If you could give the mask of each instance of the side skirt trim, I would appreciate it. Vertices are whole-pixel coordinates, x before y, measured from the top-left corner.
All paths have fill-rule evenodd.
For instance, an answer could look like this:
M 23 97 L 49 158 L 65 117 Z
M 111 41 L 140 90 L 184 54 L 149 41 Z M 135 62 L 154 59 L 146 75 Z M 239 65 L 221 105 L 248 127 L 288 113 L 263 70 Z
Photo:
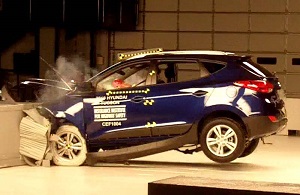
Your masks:
M 150 143 L 134 146 L 119 149 L 103 151 L 104 152 L 95 152 L 87 153 L 87 158 L 86 163 L 91 166 L 95 165 L 98 162 L 118 162 L 145 156 L 163 152 L 170 150 L 177 149 L 186 144 L 198 144 L 198 134 L 197 125 L 194 124 L 186 134 L 185 134 L 168 139 Z

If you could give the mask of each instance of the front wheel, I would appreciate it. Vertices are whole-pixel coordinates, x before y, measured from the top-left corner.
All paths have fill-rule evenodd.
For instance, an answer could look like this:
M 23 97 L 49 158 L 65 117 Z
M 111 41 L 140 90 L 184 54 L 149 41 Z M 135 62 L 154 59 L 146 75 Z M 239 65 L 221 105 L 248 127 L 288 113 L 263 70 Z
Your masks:
M 67 166 L 78 166 L 84 163 L 86 159 L 86 157 L 87 149 L 85 140 L 82 136 L 77 127 L 76 127 L 72 125 L 63 125 L 57 130 L 56 135 L 58 136 L 58 140 L 56 141 L 51 142 L 51 150 L 53 154 L 53 160 L 54 164 L 58 165 Z
M 217 118 L 209 121 L 205 124 L 200 135 L 200 143 L 204 153 L 208 158 L 216 162 L 221 163 L 226 163 L 230 162 L 234 160 L 240 156 L 244 150 L 245 146 L 245 137 L 243 129 L 239 123 L 229 118 Z

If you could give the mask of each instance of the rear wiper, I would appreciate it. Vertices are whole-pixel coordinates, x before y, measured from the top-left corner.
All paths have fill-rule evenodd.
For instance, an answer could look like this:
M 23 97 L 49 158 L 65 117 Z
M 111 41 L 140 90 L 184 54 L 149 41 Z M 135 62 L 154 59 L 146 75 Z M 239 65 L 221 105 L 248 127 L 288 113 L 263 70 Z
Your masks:
M 54 67 L 50 64 L 44 59 L 40 56 L 40 59 L 50 67 L 57 75 L 63 83 L 67 86 L 69 90 L 73 90 L 72 89 L 68 83 L 64 80 L 62 76 L 55 68 L 56 67 Z

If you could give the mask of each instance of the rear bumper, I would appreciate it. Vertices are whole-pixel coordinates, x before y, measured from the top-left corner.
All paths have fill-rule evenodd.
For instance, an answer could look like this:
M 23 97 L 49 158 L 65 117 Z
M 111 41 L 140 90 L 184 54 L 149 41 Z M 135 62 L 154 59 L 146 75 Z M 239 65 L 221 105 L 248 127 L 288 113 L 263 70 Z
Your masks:
M 278 133 L 279 132 L 283 130 L 286 126 L 288 120 L 287 119 L 285 116 L 274 122 L 271 121 L 268 116 L 251 116 L 253 117 L 248 117 L 243 119 L 244 122 L 247 128 L 248 136 L 249 139 L 253 139 L 267 136 Z

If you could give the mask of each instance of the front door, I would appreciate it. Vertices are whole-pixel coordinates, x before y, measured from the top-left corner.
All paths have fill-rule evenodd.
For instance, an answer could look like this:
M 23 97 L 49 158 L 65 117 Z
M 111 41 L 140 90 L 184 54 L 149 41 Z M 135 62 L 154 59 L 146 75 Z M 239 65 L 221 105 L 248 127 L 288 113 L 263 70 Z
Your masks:
M 114 140 L 118 140 L 120 142 L 125 140 L 134 142 L 134 138 L 138 139 L 151 136 L 151 132 L 147 125 L 150 119 L 148 109 L 150 108 L 144 104 L 145 98 L 146 100 L 149 95 L 150 90 L 147 84 L 151 84 L 155 78 L 155 74 L 153 74 L 150 63 L 144 63 L 142 64 L 135 64 L 124 68 L 115 72 L 99 82 L 97 86 L 100 90 L 96 93 L 94 98 L 88 98 L 84 99 L 85 115 L 87 134 L 89 141 L 94 142 Z

